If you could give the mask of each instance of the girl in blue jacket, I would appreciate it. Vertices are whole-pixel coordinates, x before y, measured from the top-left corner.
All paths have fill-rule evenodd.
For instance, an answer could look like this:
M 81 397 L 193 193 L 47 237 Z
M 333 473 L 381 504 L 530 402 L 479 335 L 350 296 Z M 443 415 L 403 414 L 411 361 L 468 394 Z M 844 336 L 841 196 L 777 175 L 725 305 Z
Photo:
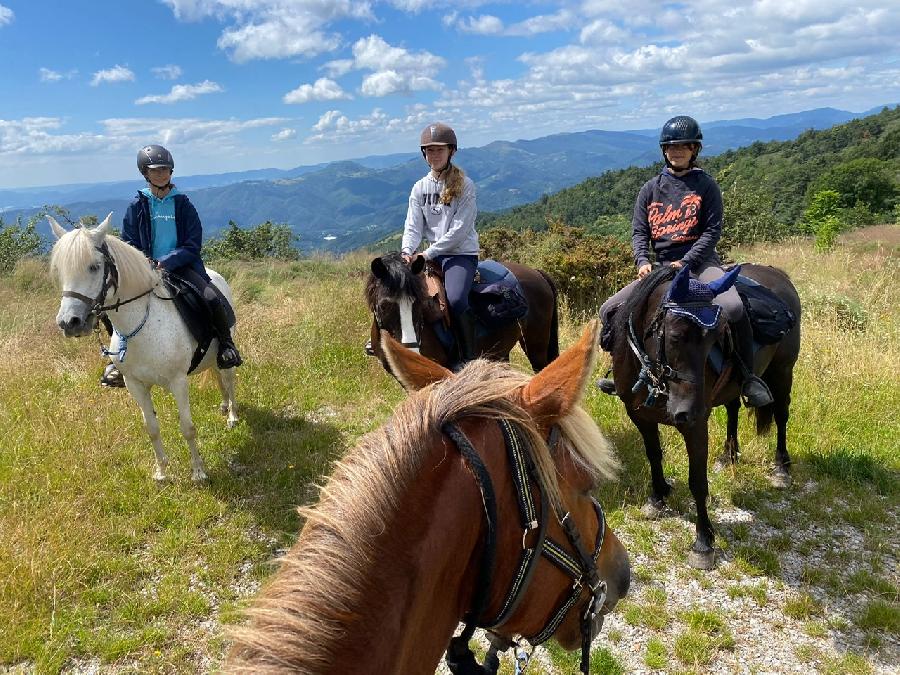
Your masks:
M 242 360 L 231 336 L 226 310 L 219 295 L 212 285 L 200 256 L 202 241 L 202 225 L 196 210 L 186 195 L 180 193 L 171 181 L 175 163 L 170 152 L 162 146 L 151 144 L 140 149 L 137 156 L 137 167 L 149 185 L 139 191 L 136 198 L 128 208 L 123 219 L 122 239 L 144 253 L 156 267 L 183 278 L 197 289 L 208 305 L 213 329 L 218 339 L 217 365 L 221 368 L 232 368 L 241 364 Z M 115 387 L 122 379 L 114 365 L 109 364 L 101 382 Z

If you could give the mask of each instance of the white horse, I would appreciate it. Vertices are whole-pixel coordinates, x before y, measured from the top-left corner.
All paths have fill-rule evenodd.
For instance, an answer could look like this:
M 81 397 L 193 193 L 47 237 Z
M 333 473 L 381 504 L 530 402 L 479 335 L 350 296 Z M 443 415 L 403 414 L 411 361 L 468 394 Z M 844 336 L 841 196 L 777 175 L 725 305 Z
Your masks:
M 161 441 L 159 425 L 150 394 L 151 386 L 158 385 L 171 392 L 177 403 L 181 431 L 191 451 L 192 479 L 199 482 L 207 479 L 204 463 L 198 451 L 195 428 L 191 418 L 187 374 L 197 343 L 180 317 L 161 280 L 160 272 L 153 269 L 142 252 L 108 233 L 111 212 L 101 224 L 91 229 L 81 227 L 67 232 L 54 218 L 47 216 L 57 240 L 51 253 L 51 272 L 57 275 L 63 291 L 57 322 L 67 337 L 87 336 L 97 326 L 98 310 L 106 312 L 115 330 L 108 351 L 124 377 L 126 387 L 141 408 L 146 430 L 152 442 L 156 456 L 155 480 L 165 481 L 168 460 Z M 216 365 L 217 340 L 213 339 L 208 351 L 194 373 L 214 367 L 222 397 L 221 412 L 227 415 L 227 424 L 230 429 L 237 423 L 234 369 L 219 370 Z M 231 292 L 224 279 L 215 271 L 207 269 L 213 282 L 233 306 Z

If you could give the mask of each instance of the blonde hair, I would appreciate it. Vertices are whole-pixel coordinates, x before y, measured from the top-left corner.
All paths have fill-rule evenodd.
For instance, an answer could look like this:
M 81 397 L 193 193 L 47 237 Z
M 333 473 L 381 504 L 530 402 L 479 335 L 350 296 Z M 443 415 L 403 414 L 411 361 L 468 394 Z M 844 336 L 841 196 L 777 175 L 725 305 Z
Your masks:
M 444 205 L 449 205 L 453 199 L 461 196 L 463 189 L 465 175 L 463 171 L 454 164 L 450 163 L 444 173 L 445 186 L 441 194 L 440 200 Z

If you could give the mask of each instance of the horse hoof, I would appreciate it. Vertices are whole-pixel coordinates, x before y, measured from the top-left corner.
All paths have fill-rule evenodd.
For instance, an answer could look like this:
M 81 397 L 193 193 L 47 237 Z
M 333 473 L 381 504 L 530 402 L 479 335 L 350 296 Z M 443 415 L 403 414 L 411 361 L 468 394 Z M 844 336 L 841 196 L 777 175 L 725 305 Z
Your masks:
M 226 423 L 226 426 L 228 430 L 234 429 L 238 422 L 238 419 L 228 419 Z
M 792 479 L 788 471 L 782 468 L 779 468 L 774 470 L 770 477 L 770 483 L 774 488 L 784 489 L 789 487 L 792 483 Z
M 195 483 L 204 483 L 209 481 L 208 476 L 205 472 L 201 471 L 196 471 L 192 473 L 192 481 Z
M 154 481 L 158 484 L 162 484 L 168 481 L 168 478 L 164 472 L 158 470 L 153 474 Z
M 662 518 L 667 514 L 668 510 L 664 502 L 658 505 L 651 501 L 647 501 L 641 509 L 641 513 L 644 518 L 650 520 L 656 520 Z
M 690 566 L 696 569 L 707 570 L 712 570 L 715 566 L 715 553 L 713 549 L 705 552 L 700 552 L 691 550 L 688 555 L 688 562 Z

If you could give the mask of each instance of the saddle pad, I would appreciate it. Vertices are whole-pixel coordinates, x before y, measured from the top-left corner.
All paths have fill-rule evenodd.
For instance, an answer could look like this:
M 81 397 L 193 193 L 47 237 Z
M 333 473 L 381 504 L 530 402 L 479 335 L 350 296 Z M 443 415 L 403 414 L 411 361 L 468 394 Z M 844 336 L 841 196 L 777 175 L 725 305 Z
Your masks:
M 181 318 L 198 345 L 192 359 L 188 374 L 192 372 L 202 360 L 206 353 L 214 336 L 208 304 L 199 294 L 197 289 L 187 281 L 174 275 L 164 275 L 163 280 L 167 291 L 173 299 L 174 304 Z M 211 284 L 223 305 L 225 309 L 229 327 L 233 328 L 235 324 L 235 314 L 230 304 L 215 285 Z
M 751 323 L 754 341 L 764 345 L 773 344 L 781 340 L 794 326 L 796 322 L 796 318 L 794 314 L 788 307 L 775 293 L 752 279 L 739 276 L 735 285 Z

